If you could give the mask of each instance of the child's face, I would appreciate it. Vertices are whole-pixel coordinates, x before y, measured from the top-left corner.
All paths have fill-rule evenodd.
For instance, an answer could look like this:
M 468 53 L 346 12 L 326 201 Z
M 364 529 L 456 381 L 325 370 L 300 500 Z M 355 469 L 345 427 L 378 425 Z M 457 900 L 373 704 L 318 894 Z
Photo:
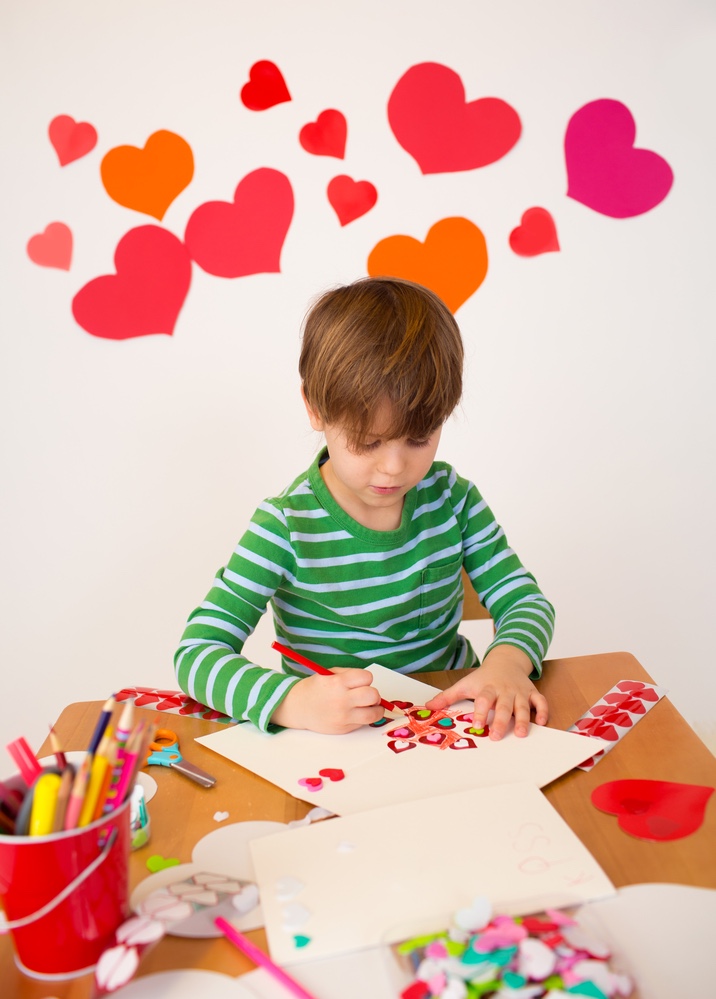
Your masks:
M 324 432 L 330 459 L 321 467 L 322 475 L 329 490 L 339 505 L 357 521 L 367 527 L 377 530 L 395 530 L 400 524 L 404 498 L 407 492 L 425 477 L 434 460 L 441 434 L 441 428 L 437 428 L 427 440 L 387 439 L 382 436 L 380 430 L 391 425 L 390 406 L 388 402 L 380 408 L 373 424 L 375 433 L 369 435 L 360 447 L 350 446 L 341 426 L 326 423 L 307 405 L 308 413 L 313 429 Z

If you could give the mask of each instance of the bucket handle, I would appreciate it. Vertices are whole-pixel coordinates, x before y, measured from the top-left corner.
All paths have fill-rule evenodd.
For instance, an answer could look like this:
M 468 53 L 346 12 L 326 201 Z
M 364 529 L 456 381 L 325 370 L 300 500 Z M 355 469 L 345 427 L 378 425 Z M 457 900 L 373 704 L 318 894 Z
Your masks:
M 42 918 L 58 906 L 106 860 L 117 836 L 118 832 L 116 825 L 112 830 L 101 852 L 91 863 L 51 900 L 35 912 L 13 921 L 3 921 L 0 913 L 0 934 L 24 927 Z

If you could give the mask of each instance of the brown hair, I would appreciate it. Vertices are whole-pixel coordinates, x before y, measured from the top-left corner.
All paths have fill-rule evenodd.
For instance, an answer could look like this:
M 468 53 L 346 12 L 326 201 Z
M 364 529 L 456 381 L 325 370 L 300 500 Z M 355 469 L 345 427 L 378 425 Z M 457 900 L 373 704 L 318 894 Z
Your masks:
M 455 409 L 462 395 L 463 345 L 459 327 L 445 303 L 429 289 L 409 281 L 382 277 L 361 279 L 323 294 L 314 304 L 305 319 L 299 369 L 307 402 L 324 422 L 342 426 L 351 444 L 358 444 L 377 429 L 370 425 L 377 411 L 387 398 L 392 408 L 393 426 L 379 429 L 387 438 L 427 439 Z

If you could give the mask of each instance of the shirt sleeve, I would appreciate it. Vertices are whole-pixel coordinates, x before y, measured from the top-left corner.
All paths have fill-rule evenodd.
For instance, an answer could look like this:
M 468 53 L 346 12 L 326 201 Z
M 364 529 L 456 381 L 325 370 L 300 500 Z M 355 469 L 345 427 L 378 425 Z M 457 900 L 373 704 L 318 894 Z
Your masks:
M 504 532 L 475 486 L 467 481 L 465 491 L 458 514 L 462 529 L 464 566 L 481 601 L 493 618 L 495 625 L 495 635 L 485 654 L 498 645 L 508 644 L 517 647 L 528 655 L 533 665 L 532 679 L 539 678 L 543 661 L 553 635 L 555 614 L 553 606 L 542 593 L 533 575 L 526 570 L 516 554 L 509 545 Z
M 272 714 L 299 678 L 255 665 L 242 654 L 244 644 L 255 628 L 271 598 L 283 581 L 292 576 L 295 566 L 295 559 L 288 537 L 285 519 L 280 509 L 266 501 L 256 511 L 246 532 L 232 554 L 227 565 L 218 572 L 204 601 L 191 614 L 174 658 L 175 672 L 180 688 L 194 699 L 238 720 L 251 720 L 261 731 L 267 731 Z

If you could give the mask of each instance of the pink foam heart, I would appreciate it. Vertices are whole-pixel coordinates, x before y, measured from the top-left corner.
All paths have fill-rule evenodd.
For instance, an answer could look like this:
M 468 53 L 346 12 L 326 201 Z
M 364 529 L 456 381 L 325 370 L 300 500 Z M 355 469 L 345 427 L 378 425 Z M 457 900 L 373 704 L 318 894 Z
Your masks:
M 72 303 L 72 312 L 79 325 L 94 336 L 118 340 L 160 333 L 171 335 L 188 290 L 191 278 L 191 262 L 186 247 L 172 234 L 159 226 L 147 225 L 130 230 L 120 241 L 115 252 L 116 274 L 98 277 L 86 284 L 75 296 Z
M 302 778 L 298 780 L 298 784 L 313 792 L 318 791 L 323 787 L 323 782 L 320 778 L 312 777 Z
M 568 179 L 568 196 L 602 214 L 616 218 L 632 217 L 649 211 L 665 198 L 673 183 L 673 173 L 668 163 L 658 154 L 649 150 L 635 147 L 636 125 L 630 110 L 617 100 L 600 99 L 583 106 L 570 118 L 565 137 L 565 151 Z
M 329 183 L 327 189 L 327 197 L 339 220 L 340 224 L 344 226 L 365 214 L 376 204 L 378 195 L 377 191 L 374 185 L 367 180 L 357 181 L 346 175 L 340 175 L 333 178 Z
M 86 122 L 76 122 L 70 115 L 61 115 L 54 118 L 50 123 L 48 130 L 49 138 L 58 157 L 61 167 L 88 154 L 95 146 L 97 142 L 97 133 L 94 126 Z
M 509 244 L 513 252 L 521 256 L 532 257 L 548 252 L 560 251 L 554 219 L 546 209 L 539 207 L 533 207 L 525 211 L 522 215 L 520 225 L 511 232 L 509 239 Z
M 388 115 L 390 126 L 399 144 L 415 159 L 423 174 L 469 170 L 495 162 L 507 154 L 518 140 L 521 133 L 521 123 L 517 112 L 506 102 L 492 97 L 466 102 L 464 85 L 459 75 L 448 67 L 435 63 L 423 63 L 411 67 L 399 80 L 389 98 Z
M 344 159 L 347 136 L 347 123 L 343 113 L 334 109 L 327 109 L 320 113 L 315 121 L 304 125 L 299 134 L 299 142 L 306 151 L 314 155 L 330 156 L 340 159 Z
M 72 231 L 62 222 L 54 222 L 47 225 L 43 233 L 33 235 L 27 243 L 27 252 L 30 259 L 37 265 L 66 270 L 70 269 L 73 245 Z
M 209 202 L 199 206 L 190 217 L 185 232 L 185 243 L 193 260 L 206 272 L 220 277 L 233 278 L 252 274 L 279 272 L 281 250 L 293 216 L 294 204 L 293 192 L 289 179 L 281 172 L 268 168 L 261 168 L 248 174 L 237 186 L 232 203 L 219 201 Z

